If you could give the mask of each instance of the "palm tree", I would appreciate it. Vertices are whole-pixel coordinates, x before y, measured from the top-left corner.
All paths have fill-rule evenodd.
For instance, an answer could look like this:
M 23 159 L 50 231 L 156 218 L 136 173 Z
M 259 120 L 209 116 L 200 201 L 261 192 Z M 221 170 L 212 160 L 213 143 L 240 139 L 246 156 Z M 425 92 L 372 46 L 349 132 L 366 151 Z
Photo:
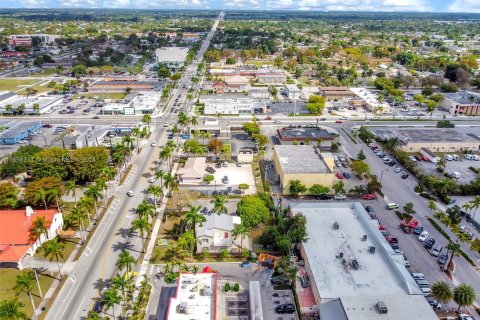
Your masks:
M 122 143 L 127 147 L 129 156 L 129 160 L 131 161 L 133 146 L 133 140 L 131 136 L 132 135 L 127 135 L 122 138 Z
M 33 284 L 35 277 L 32 271 L 25 271 L 27 272 L 23 272 L 17 276 L 16 280 L 15 285 L 13 288 L 15 291 L 17 297 L 20 293 L 24 292 L 28 295 L 32 306 L 33 314 L 33 318 L 35 319 L 37 318 L 35 312 L 36 308 L 34 302 L 32 294 L 33 290 Z
M 102 199 L 103 197 L 104 206 L 106 203 L 106 191 L 108 187 L 104 179 L 100 177 L 96 179 L 95 180 L 96 188 L 103 193 Z
M 183 249 L 187 252 L 189 252 L 190 258 L 192 258 L 196 240 L 193 231 L 189 230 L 182 234 L 178 240 L 177 244 Z
M 30 228 L 30 240 L 34 241 L 38 240 L 41 236 L 42 234 L 45 235 L 45 239 L 48 239 L 48 229 L 46 225 L 45 217 L 43 216 L 39 216 L 32 222 L 32 226 Z
M 431 213 L 435 210 L 436 210 L 436 204 L 435 200 L 432 200 L 432 199 L 428 201 L 428 207 Z
M 65 244 L 59 241 L 58 237 L 57 237 L 52 240 L 45 243 L 44 246 L 44 257 L 48 258 L 50 262 L 55 258 L 56 260 L 59 273 L 61 279 L 63 277 L 62 275 L 60 266 L 59 261 L 59 257 L 63 258 L 63 252 L 65 245 Z
M 134 128 L 133 128 L 131 132 L 132 134 L 132 135 L 136 137 L 136 146 L 138 150 L 139 147 L 139 137 L 141 134 L 140 128 L 136 127 Z
M 96 311 L 92 310 L 90 310 L 87 315 L 87 316 L 86 320 L 101 320 L 102 318 Z
M 149 114 L 145 114 L 145 116 L 144 114 L 141 120 L 142 123 L 146 123 L 148 126 L 148 132 L 150 135 L 150 125 L 152 118 L 153 117 Z
M 160 179 L 160 186 L 163 187 L 163 181 L 165 173 L 164 171 L 160 169 L 161 170 L 156 171 L 155 174 L 156 179 Z
M 131 230 L 132 232 L 138 230 L 140 234 L 142 241 L 142 252 L 145 252 L 145 234 L 149 232 L 150 232 L 152 226 L 147 219 L 141 218 L 139 218 L 132 221 L 132 225 Z
M 190 210 L 185 213 L 184 221 L 186 226 L 187 226 L 192 230 L 196 240 L 196 233 L 195 228 L 198 223 L 201 227 L 206 220 L 206 219 L 200 212 L 201 207 L 199 206 L 189 205 Z
M 437 170 L 441 172 L 443 172 L 447 164 L 445 160 L 446 159 L 441 158 L 440 159 L 436 164 Z
M 32 107 L 32 109 L 36 112 L 34 113 L 39 114 L 40 106 L 38 103 L 34 103 Z
M 470 202 L 472 205 L 472 209 L 474 209 L 474 213 L 472 218 L 474 221 L 476 213 L 476 212 L 479 207 L 480 209 L 480 196 L 476 195 L 473 200 L 470 201 Z
M 250 233 L 251 229 L 251 228 L 246 226 L 242 224 L 238 224 L 240 225 L 236 225 L 232 231 L 232 237 L 234 238 L 238 238 L 236 237 L 240 236 L 241 243 L 240 245 L 240 249 L 243 249 L 243 238 Z
M 168 172 L 164 177 L 164 181 L 165 187 L 169 193 L 176 189 L 178 185 L 177 181 L 173 175 L 172 176 L 171 172 Z
M 163 190 L 160 186 L 156 185 L 152 185 L 147 188 L 147 193 L 153 195 L 154 199 L 155 215 L 157 214 L 157 198 L 161 198 L 159 197 L 163 196 Z
M 88 220 L 88 224 L 90 225 L 91 223 L 90 214 L 92 209 L 95 208 L 95 203 L 91 198 L 84 196 L 82 197 L 81 197 L 78 203 L 78 206 L 84 210 L 86 211 L 86 216 Z
M 25 306 L 20 302 L 18 300 L 14 299 L 15 300 L 5 300 L 1 302 L 0 303 L 0 320 L 20 320 L 20 319 L 24 320 L 28 319 L 28 318 L 25 313 L 24 313 L 19 309 Z
M 73 209 L 71 214 L 75 220 L 79 223 L 82 243 L 83 244 L 85 240 L 84 233 L 83 233 L 85 229 L 84 224 L 84 220 L 87 215 L 85 210 L 79 206 L 77 205 L 75 205 Z
M 198 116 L 193 116 L 190 118 L 190 122 L 192 126 L 194 126 L 198 125 Z
M 173 150 L 172 149 L 168 147 L 163 147 L 165 148 L 162 148 L 159 154 L 159 158 L 162 160 L 168 161 L 167 162 L 167 163 L 170 167 L 170 159 L 172 155 Z
M 148 223 L 148 218 L 151 217 L 153 217 L 155 213 L 155 206 L 151 204 L 144 200 L 137 206 L 136 211 L 139 216 L 140 219 L 146 219 Z
M 190 269 L 193 274 L 196 274 L 198 272 L 199 268 L 197 265 L 192 265 Z
M 126 294 L 128 289 L 132 284 L 133 282 L 133 278 L 126 275 L 125 273 L 122 277 L 120 274 L 118 274 L 110 280 L 113 287 L 114 288 L 121 290 L 124 299 L 124 303 L 126 306 L 127 302 L 127 296 Z
M 226 199 L 222 196 L 215 196 L 215 198 L 210 202 L 214 204 L 214 206 L 213 210 L 219 215 L 220 215 L 227 212 L 226 201 Z
M 123 250 L 119 255 L 116 265 L 120 271 L 124 269 L 122 268 L 126 268 L 126 272 L 128 273 L 131 271 L 132 267 L 136 262 L 135 258 L 127 251 Z
M 115 288 L 111 288 L 107 290 L 106 290 L 104 294 L 100 300 L 107 308 L 107 310 L 111 308 L 112 308 L 112 314 L 114 319 L 116 318 L 115 315 L 115 310 L 114 306 L 119 303 L 120 303 L 121 299 L 120 295 L 119 295 L 117 290 Z
M 453 260 L 453 258 L 456 254 L 457 255 L 459 250 L 461 249 L 460 244 L 454 242 L 450 242 L 447 246 L 447 253 L 451 251 L 452 253 L 450 257 L 450 259 L 447 265 L 447 271 Z
M 97 216 L 98 212 L 97 201 L 102 198 L 102 195 L 97 185 L 90 185 L 85 192 L 84 195 L 90 199 L 93 200 L 94 205 L 96 214 Z
M 447 282 L 443 281 L 439 281 L 439 282 L 434 283 L 431 288 L 432 290 L 432 296 L 435 298 L 439 301 L 445 304 L 452 300 L 453 296 L 453 292 L 451 288 Z
M 453 291 L 453 299 L 458 306 L 457 312 L 459 312 L 462 306 L 470 306 L 475 302 L 476 298 L 476 293 L 474 289 L 474 288 L 469 285 L 465 284 L 459 284 Z
M 45 210 L 48 210 L 47 203 L 47 192 L 42 188 L 40 188 L 36 190 L 34 194 L 34 203 L 36 203 L 40 201 L 42 202 L 45 208 Z

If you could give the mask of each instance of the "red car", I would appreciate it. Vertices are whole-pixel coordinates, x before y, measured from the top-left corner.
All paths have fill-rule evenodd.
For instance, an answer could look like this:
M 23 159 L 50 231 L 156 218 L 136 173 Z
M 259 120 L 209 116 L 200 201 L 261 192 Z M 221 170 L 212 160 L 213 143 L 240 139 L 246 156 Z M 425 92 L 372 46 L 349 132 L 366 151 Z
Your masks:
M 342 173 L 341 172 L 337 172 L 336 175 L 337 178 L 340 179 L 344 179 L 344 177 Z
M 428 163 L 429 160 L 426 156 L 422 155 L 420 157 L 423 161 L 427 161 Z
M 264 119 L 267 120 L 272 120 L 272 117 L 268 116 Z
M 43 124 L 43 127 L 46 128 L 51 128 L 54 126 L 51 124 Z
M 362 196 L 362 199 L 367 200 L 372 200 L 376 199 L 376 195 L 374 194 L 366 194 Z
M 344 122 L 340 120 L 336 120 L 336 123 L 342 123 Z

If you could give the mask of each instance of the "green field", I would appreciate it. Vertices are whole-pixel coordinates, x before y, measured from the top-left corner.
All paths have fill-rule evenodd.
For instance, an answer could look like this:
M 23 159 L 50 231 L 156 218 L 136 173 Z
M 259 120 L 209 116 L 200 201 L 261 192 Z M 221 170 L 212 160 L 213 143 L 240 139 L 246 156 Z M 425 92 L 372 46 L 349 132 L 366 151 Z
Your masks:
M 42 93 L 52 91 L 52 88 L 49 88 L 46 86 L 35 85 L 30 88 L 37 90 L 37 93 Z M 20 91 L 19 90 L 18 94 L 26 94 L 26 89 L 24 89 Z
M 7 300 L 11 300 L 16 297 L 15 290 L 12 289 L 15 286 L 16 276 L 22 272 L 16 269 L 12 269 L 2 268 L 0 271 L 0 301 Z M 17 299 L 25 305 L 21 310 L 28 316 L 32 315 L 33 311 L 31 305 L 28 295 L 22 292 Z M 39 275 L 39 279 L 40 285 L 44 295 L 55 279 L 47 273 L 43 275 Z M 33 299 L 36 307 L 41 301 L 36 282 L 35 282 L 33 286 Z
M 119 93 L 90 93 L 87 92 L 83 93 L 76 94 L 72 97 L 75 99 L 78 98 L 82 96 L 89 97 L 93 97 L 95 96 L 102 100 L 107 99 L 119 100 L 125 98 L 126 94 L 121 92 Z
M 25 80 L 23 79 L 7 78 L 5 79 L 0 79 L 0 91 L 13 91 L 21 89 L 21 86 L 30 85 L 39 81 L 35 79 L 29 79 Z
M 260 67 L 263 65 L 273 65 L 273 61 L 259 60 L 247 60 L 247 61 L 245 64 L 257 65 L 255 66 Z

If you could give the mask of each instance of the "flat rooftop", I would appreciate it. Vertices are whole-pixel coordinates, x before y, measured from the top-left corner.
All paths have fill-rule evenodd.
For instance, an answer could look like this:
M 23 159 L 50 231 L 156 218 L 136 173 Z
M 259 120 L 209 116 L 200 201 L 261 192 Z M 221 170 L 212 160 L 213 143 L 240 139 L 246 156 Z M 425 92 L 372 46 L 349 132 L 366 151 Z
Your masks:
M 444 93 L 444 97 L 445 97 L 454 101 L 459 104 L 465 104 L 469 105 L 476 104 L 480 104 L 480 94 L 472 92 L 466 91 L 458 91 L 460 92 L 452 93 Z
M 313 127 L 291 128 L 286 127 L 276 130 L 281 140 L 303 140 L 307 139 L 311 140 L 315 140 L 319 139 L 324 140 L 333 140 L 333 139 L 326 129 L 317 127 Z
M 285 174 L 304 173 L 332 173 L 321 157 L 320 154 L 316 153 L 314 147 L 310 145 L 275 145 L 274 147 L 280 164 Z
M 386 130 L 391 132 L 395 136 L 399 138 L 403 143 L 410 142 L 437 142 L 441 141 L 458 142 L 476 142 L 477 140 L 470 136 L 454 129 L 445 129 L 441 128 L 429 129 L 416 129 L 411 128 L 407 129 Z
M 216 273 L 212 273 L 199 273 L 195 274 L 187 273 L 181 273 L 179 277 L 176 295 L 170 299 L 166 320 L 189 320 L 193 319 L 200 320 L 213 320 L 215 317 L 216 291 Z
M 19 122 L 15 123 L 10 127 L 4 131 L 0 133 L 0 139 L 5 139 L 14 138 L 18 135 L 23 133 L 28 130 L 31 130 L 34 126 L 38 125 L 39 121 L 28 121 L 24 122 Z

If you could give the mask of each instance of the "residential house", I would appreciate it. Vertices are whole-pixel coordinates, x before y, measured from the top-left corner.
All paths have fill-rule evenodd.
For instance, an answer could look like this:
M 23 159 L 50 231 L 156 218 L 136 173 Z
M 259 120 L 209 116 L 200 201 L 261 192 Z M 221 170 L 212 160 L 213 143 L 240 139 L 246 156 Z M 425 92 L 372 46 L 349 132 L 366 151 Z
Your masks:
M 215 213 L 210 215 L 206 216 L 206 221 L 201 225 L 196 225 L 197 249 L 197 253 L 204 251 L 212 253 L 217 253 L 225 249 L 232 251 L 239 248 L 241 241 L 232 238 L 232 231 L 235 227 L 237 225 L 241 224 L 241 217 L 227 214 L 223 214 L 219 215 Z M 244 247 L 247 247 L 247 242 L 244 236 L 243 243 Z
M 177 175 L 180 185 L 199 184 L 203 182 L 203 177 L 205 172 L 206 158 L 204 157 L 189 157 L 185 163 L 185 166 L 177 171 Z

